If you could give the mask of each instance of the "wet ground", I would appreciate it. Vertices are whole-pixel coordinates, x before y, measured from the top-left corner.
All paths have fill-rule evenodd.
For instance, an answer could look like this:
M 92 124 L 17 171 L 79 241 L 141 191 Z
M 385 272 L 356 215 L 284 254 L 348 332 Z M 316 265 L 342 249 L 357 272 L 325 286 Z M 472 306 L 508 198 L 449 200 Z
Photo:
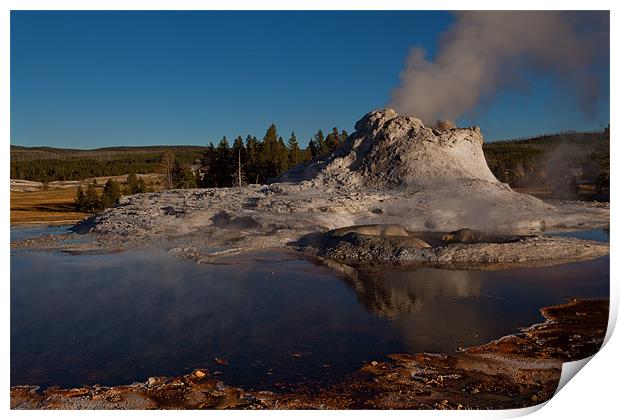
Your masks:
M 229 259 L 218 265 L 199 265 L 154 251 L 111 254 L 77 255 L 55 252 L 27 252 L 13 249 L 11 259 L 11 384 L 71 387 L 83 385 L 115 385 L 143 381 L 152 376 L 173 376 L 204 368 L 229 385 L 252 389 L 288 391 L 338 383 L 369 361 L 386 361 L 390 353 L 453 352 L 459 348 L 479 345 L 543 320 L 538 311 L 540 307 L 561 303 L 570 298 L 607 298 L 609 293 L 609 257 L 552 267 L 486 271 L 464 271 L 429 269 L 405 270 L 396 268 L 345 276 L 291 254 L 270 252 Z M 13 239 L 49 233 L 43 230 L 11 230 Z M 589 231 L 584 239 L 609 241 L 606 231 Z

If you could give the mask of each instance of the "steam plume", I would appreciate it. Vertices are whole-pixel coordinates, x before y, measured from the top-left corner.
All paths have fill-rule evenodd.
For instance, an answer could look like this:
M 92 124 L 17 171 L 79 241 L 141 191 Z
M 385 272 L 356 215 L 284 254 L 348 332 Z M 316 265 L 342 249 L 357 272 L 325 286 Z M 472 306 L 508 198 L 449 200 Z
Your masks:
M 442 37 L 439 49 L 433 62 L 427 59 L 425 50 L 415 46 L 410 52 L 401 75 L 401 85 L 392 92 L 390 105 L 401 113 L 414 115 L 428 122 L 440 119 L 456 119 L 482 102 L 491 98 L 498 88 L 514 85 L 524 86 L 526 70 L 552 72 L 575 96 L 582 111 L 590 116 L 594 115 L 598 91 L 598 81 L 592 66 L 593 61 L 598 53 L 609 54 L 609 12 L 515 11 L 473 11 L 456 13 L 457 21 Z

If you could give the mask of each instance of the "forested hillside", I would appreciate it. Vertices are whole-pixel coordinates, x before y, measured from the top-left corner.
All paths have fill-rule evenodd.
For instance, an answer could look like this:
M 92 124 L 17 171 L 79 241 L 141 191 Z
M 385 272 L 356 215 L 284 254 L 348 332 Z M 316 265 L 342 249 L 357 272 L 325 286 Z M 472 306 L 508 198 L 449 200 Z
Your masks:
M 598 192 L 609 188 L 610 131 L 608 126 L 605 130 L 599 132 L 563 133 L 509 141 L 489 142 L 483 146 L 488 165 L 498 179 L 514 187 L 547 187 L 555 191 L 560 192 L 574 188 L 577 183 L 588 183 L 594 185 Z

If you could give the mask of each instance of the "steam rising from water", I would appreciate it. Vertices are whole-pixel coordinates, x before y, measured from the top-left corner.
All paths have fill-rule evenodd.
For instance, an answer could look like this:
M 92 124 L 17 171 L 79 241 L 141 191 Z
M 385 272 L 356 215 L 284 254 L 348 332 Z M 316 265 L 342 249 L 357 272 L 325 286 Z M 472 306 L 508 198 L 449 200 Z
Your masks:
M 443 119 L 454 120 L 475 107 L 482 101 L 490 99 L 498 88 L 509 86 L 524 86 L 526 70 L 550 72 L 574 94 L 582 110 L 586 115 L 593 116 L 598 95 L 598 81 L 592 66 L 597 52 L 608 54 L 609 12 L 517 11 L 469 11 L 456 13 L 457 20 L 447 33 L 443 34 L 438 52 L 433 62 L 426 57 L 426 51 L 418 47 L 412 47 L 401 75 L 401 85 L 392 92 L 391 105 L 401 113 L 414 115 L 428 122 Z

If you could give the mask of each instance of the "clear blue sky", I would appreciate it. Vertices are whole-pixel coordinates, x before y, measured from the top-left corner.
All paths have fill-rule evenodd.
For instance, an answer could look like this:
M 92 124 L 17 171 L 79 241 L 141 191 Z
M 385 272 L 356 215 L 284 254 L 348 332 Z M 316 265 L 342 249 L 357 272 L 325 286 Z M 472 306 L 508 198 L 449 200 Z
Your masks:
M 432 57 L 441 35 L 455 19 L 448 12 L 51 12 L 11 12 L 11 143 L 15 145 L 90 148 L 119 145 L 186 144 L 205 145 L 226 135 L 229 139 L 250 133 L 261 138 L 272 121 L 286 140 L 293 129 L 304 146 L 317 129 L 327 130 L 336 126 L 352 132 L 355 121 L 370 110 L 382 107 L 389 101 L 389 93 L 396 85 L 410 46 L 426 47 Z M 480 125 L 488 141 L 565 130 L 601 129 L 609 123 L 609 63 L 599 67 L 604 89 L 597 116 L 584 116 L 553 78 L 536 75 L 530 92 L 504 91 L 467 117 L 458 121 L 459 125 Z

